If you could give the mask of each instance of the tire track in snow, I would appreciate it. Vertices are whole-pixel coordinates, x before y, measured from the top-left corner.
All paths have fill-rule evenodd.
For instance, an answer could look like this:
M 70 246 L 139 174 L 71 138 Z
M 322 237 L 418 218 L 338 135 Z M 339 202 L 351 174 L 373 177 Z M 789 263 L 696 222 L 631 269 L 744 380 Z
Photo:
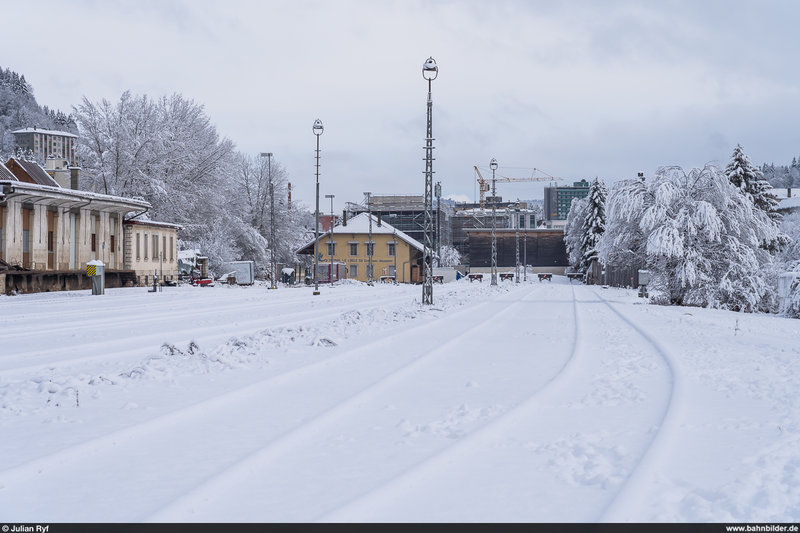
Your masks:
M 262 394 L 267 388 L 301 379 L 311 373 L 325 371 L 368 354 L 375 349 L 375 345 L 392 344 L 399 338 L 424 329 L 437 329 L 438 320 L 425 323 L 418 323 L 380 339 L 328 359 L 300 367 L 257 382 L 240 389 L 233 390 L 180 409 L 74 445 L 54 453 L 28 461 L 0 472 L 0 491 L 19 488 L 20 484 L 34 480 L 44 472 L 54 470 L 62 470 L 72 464 L 79 464 L 82 457 L 102 455 L 121 445 L 129 445 L 138 440 L 157 437 L 155 434 L 161 431 L 169 431 L 178 423 L 185 423 L 190 419 L 207 419 L 211 410 L 237 411 L 237 405 L 252 403 L 253 397 Z M 485 305 L 484 301 L 472 301 L 446 317 L 455 320 L 477 306 Z M 297 427 L 291 428 L 277 437 L 278 440 L 298 430 L 320 417 L 313 414 L 301 421 Z M 366 309 L 385 308 L 388 299 Z M 340 312 L 324 314 L 341 316 Z M 408 300 L 406 295 L 397 300 Z M 72 479 L 80 477 L 73 474 Z M 465 323 L 464 328 L 470 329 Z M 413 359 L 409 364 L 415 364 Z
M 217 495 L 231 491 L 244 479 L 251 477 L 254 472 L 268 464 L 279 461 L 281 457 L 297 448 L 302 442 L 318 434 L 352 412 L 354 408 L 367 403 L 389 388 L 412 377 L 438 357 L 448 353 L 447 348 L 464 341 L 463 337 L 455 335 L 413 358 L 407 363 L 354 392 L 349 396 L 302 424 L 292 428 L 240 460 L 226 468 L 149 517 L 148 522 L 184 521 L 193 514 L 194 507 L 203 507 L 206 502 L 215 500 Z M 517 300 L 505 301 L 502 297 L 493 301 L 508 303 L 503 309 L 475 322 L 458 324 L 466 336 L 478 333 L 481 325 L 497 321 L 500 316 L 508 313 L 521 303 Z M 447 316 L 444 320 L 458 322 L 474 305 Z M 405 331 L 395 336 L 400 337 L 406 336 L 411 332 Z M 353 350 L 360 352 L 369 348 L 360 347 Z M 383 344 L 387 341 L 378 341 L 369 344 Z
M 130 338 L 91 342 L 78 345 L 82 352 L 96 354 L 48 361 L 0 370 L 0 379 L 29 372 L 45 370 L 50 371 L 78 364 L 105 360 L 121 362 L 129 358 L 145 356 L 160 347 L 168 334 L 171 344 L 182 344 L 193 341 L 202 346 L 207 343 L 221 343 L 232 337 L 255 334 L 263 330 L 301 325 L 309 322 L 341 316 L 344 311 L 356 309 L 369 309 L 384 308 L 388 304 L 408 301 L 409 297 L 405 295 L 399 297 L 387 298 L 378 303 L 366 306 L 353 302 L 336 306 L 302 311 L 280 315 L 281 321 L 274 323 L 269 321 L 276 319 L 274 315 L 236 321 L 235 331 L 231 332 L 232 326 L 227 323 L 205 328 L 202 335 L 186 334 L 198 330 L 195 325 L 173 329 L 168 333 L 144 334 L 136 337 L 136 343 L 140 345 L 150 343 L 150 347 L 145 348 L 123 349 L 131 343 Z M 44 357 L 48 355 L 57 355 L 66 348 L 57 347 L 14 354 L 14 356 L 2 357 L 2 363 L 6 364 Z M 68 350 L 76 352 L 76 345 L 71 345 Z
M 609 504 L 598 520 L 617 523 L 634 520 L 631 512 L 641 509 L 649 486 L 660 477 L 659 463 L 668 453 L 671 435 L 677 433 L 685 403 L 682 383 L 676 358 L 648 333 L 599 294 L 595 292 L 600 301 L 613 312 L 651 346 L 655 352 L 665 363 L 670 375 L 670 395 L 657 423 L 658 428 L 614 498 Z
M 363 521 L 368 511 L 380 507 L 391 506 L 398 496 L 424 484 L 425 480 L 433 477 L 456 462 L 468 460 L 475 448 L 486 444 L 492 440 L 498 432 L 502 432 L 508 428 L 517 426 L 529 417 L 530 411 L 538 408 L 538 401 L 541 395 L 569 377 L 574 366 L 580 347 L 579 337 L 580 333 L 576 299 L 574 287 L 570 286 L 572 297 L 573 333 L 569 354 L 555 373 L 537 389 L 506 411 L 488 421 L 453 443 L 441 449 L 382 484 L 351 500 L 334 511 L 325 513 L 311 520 L 317 522 L 352 522 Z
M 177 313 L 180 312 L 180 320 L 184 321 L 196 318 L 208 318 L 210 314 L 209 310 L 203 307 L 196 310 L 185 311 L 185 302 L 175 300 L 173 307 L 160 312 L 151 312 L 139 318 L 134 318 L 115 316 L 111 318 L 98 317 L 97 313 L 103 310 L 93 307 L 86 310 L 92 312 L 91 321 L 94 329 L 99 329 L 109 326 L 118 326 L 125 330 L 135 329 L 137 325 L 150 323 L 162 319 L 176 319 Z M 267 310 L 305 301 L 309 298 L 292 298 L 276 300 L 268 303 L 260 301 L 243 302 L 239 300 L 230 300 L 223 306 L 215 301 L 214 314 L 229 312 L 241 313 L 253 310 Z M 81 312 L 76 318 L 74 308 L 67 311 L 61 311 L 54 315 L 59 321 L 54 325 L 48 325 L 47 330 L 48 337 L 59 333 L 74 331 L 75 328 L 84 326 L 87 319 Z M 9 341 L 16 338 L 30 338 L 32 329 L 20 329 L 14 322 L 29 324 L 33 319 L 37 324 L 48 323 L 48 318 L 38 315 L 32 316 L 25 315 L 25 320 L 11 321 L 4 317 L 1 322 L 3 327 L 3 341 Z M 137 316 L 132 310 L 152 307 L 152 304 L 143 304 L 124 309 L 128 315 Z M 74 319 L 65 323 L 65 316 Z M 197 304 L 204 304 L 201 300 Z M 12 355 L 26 355 L 18 353 Z

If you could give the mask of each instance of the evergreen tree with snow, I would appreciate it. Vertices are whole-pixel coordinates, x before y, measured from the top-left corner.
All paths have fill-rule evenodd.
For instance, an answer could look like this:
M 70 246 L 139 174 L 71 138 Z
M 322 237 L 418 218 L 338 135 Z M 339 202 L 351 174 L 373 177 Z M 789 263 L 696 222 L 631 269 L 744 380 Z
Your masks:
M 597 247 L 606 228 L 606 220 L 605 207 L 607 195 L 607 191 L 605 185 L 596 178 L 591 185 L 587 198 L 588 200 L 586 211 L 586 217 L 583 224 L 583 237 L 581 247 L 583 251 L 583 256 L 581 259 L 582 271 L 587 271 L 592 262 L 598 258 L 598 251 Z
M 726 168 L 725 173 L 731 183 L 752 200 L 756 207 L 764 211 L 775 220 L 779 220 L 780 216 L 776 211 L 778 203 L 776 196 L 771 192 L 772 187 L 764 177 L 763 173 L 751 163 L 749 157 L 745 154 L 741 145 L 737 145 L 732 155 L 731 161 Z
M 731 161 L 726 168 L 725 173 L 731 183 L 759 209 L 768 215 L 777 229 L 781 216 L 777 211 L 778 202 L 777 198 L 772 192 L 772 187 L 765 177 L 761 170 L 754 166 L 750 161 L 749 157 L 745 154 L 741 145 L 737 145 L 733 152 Z M 789 242 L 789 238 L 785 235 L 779 233 L 776 237 L 761 244 L 765 249 L 775 252 L 786 246 Z

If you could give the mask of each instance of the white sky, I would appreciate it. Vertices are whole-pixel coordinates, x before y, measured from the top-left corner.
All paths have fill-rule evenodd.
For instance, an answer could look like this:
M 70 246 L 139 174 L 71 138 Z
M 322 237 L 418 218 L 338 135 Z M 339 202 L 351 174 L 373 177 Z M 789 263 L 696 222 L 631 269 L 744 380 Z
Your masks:
M 423 194 L 426 84 L 421 75 L 422 62 L 433 55 L 441 71 L 433 84 L 436 181 L 443 182 L 443 195 L 475 195 L 473 164 L 485 168 L 493 156 L 500 162 L 500 175 L 526 177 L 534 167 L 569 181 L 596 176 L 609 181 L 655 171 L 661 165 L 701 166 L 710 160 L 725 164 L 739 142 L 754 162 L 788 163 L 800 150 L 796 131 L 800 116 L 797 28 L 800 3 L 772 1 L 468 1 L 377 0 L 367 1 L 70 1 L 5 2 L 3 33 L 0 37 L 0 66 L 25 74 L 40 104 L 67 111 L 82 99 L 117 101 L 125 89 L 155 97 L 176 92 L 203 104 L 220 134 L 233 140 L 239 150 L 253 154 L 269 151 L 288 169 L 295 199 L 314 207 L 314 137 L 311 128 L 315 118 L 323 120 L 320 195 L 335 194 L 337 212 L 345 201 L 361 201 L 363 193 Z M 506 198 L 541 198 L 542 184 L 498 184 L 498 193 Z M 321 211 L 327 212 L 331 203 L 321 197 Z

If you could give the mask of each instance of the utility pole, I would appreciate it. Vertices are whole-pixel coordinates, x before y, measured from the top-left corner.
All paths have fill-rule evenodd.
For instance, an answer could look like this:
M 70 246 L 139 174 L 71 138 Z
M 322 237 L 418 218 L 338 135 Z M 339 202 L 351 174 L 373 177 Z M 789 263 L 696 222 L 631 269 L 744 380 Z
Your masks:
M 491 243 L 491 286 L 497 286 L 497 253 L 496 230 L 496 185 L 495 172 L 498 167 L 497 159 L 492 158 L 490 162 L 490 167 L 492 171 L 492 220 Z
M 425 191 L 424 196 L 425 200 L 424 239 L 422 289 L 422 305 L 433 305 L 432 245 L 433 223 L 432 217 L 433 171 L 432 165 L 433 159 L 432 152 L 433 148 L 432 125 L 432 104 L 431 83 L 438 75 L 438 66 L 433 58 L 429 57 L 424 63 L 422 73 L 428 84 L 427 109 L 427 123 L 425 153 Z
M 371 192 L 364 192 L 366 199 L 369 223 L 368 232 L 368 241 L 366 249 L 368 258 L 367 279 L 368 285 L 373 285 L 373 264 L 372 259 L 374 251 L 372 227 L 371 200 Z
M 441 194 L 442 190 L 441 186 L 441 182 L 437 182 L 435 186 L 435 195 L 437 200 L 436 215 L 436 233 L 437 255 L 437 261 L 438 267 L 442 267 L 441 260 Z

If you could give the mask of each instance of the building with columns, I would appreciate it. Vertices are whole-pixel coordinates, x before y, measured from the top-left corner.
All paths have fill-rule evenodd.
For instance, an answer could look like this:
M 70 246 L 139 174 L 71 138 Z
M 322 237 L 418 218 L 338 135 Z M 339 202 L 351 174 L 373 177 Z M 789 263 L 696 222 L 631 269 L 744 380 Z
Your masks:
M 147 202 L 61 187 L 44 169 L 35 162 L 12 158 L 6 163 L 0 162 L 0 293 L 13 292 L 29 292 L 88 288 L 91 282 L 85 274 L 86 262 L 100 259 L 106 266 L 106 287 L 112 287 L 143 283 L 139 276 L 150 274 L 151 264 L 137 263 L 135 258 L 126 262 L 125 224 L 127 220 L 145 213 L 151 207 Z M 177 247 L 177 226 L 168 225 L 158 230 L 159 242 L 157 246 L 160 252 L 174 259 L 169 270 L 177 277 L 177 249 L 162 250 L 167 242 Z

